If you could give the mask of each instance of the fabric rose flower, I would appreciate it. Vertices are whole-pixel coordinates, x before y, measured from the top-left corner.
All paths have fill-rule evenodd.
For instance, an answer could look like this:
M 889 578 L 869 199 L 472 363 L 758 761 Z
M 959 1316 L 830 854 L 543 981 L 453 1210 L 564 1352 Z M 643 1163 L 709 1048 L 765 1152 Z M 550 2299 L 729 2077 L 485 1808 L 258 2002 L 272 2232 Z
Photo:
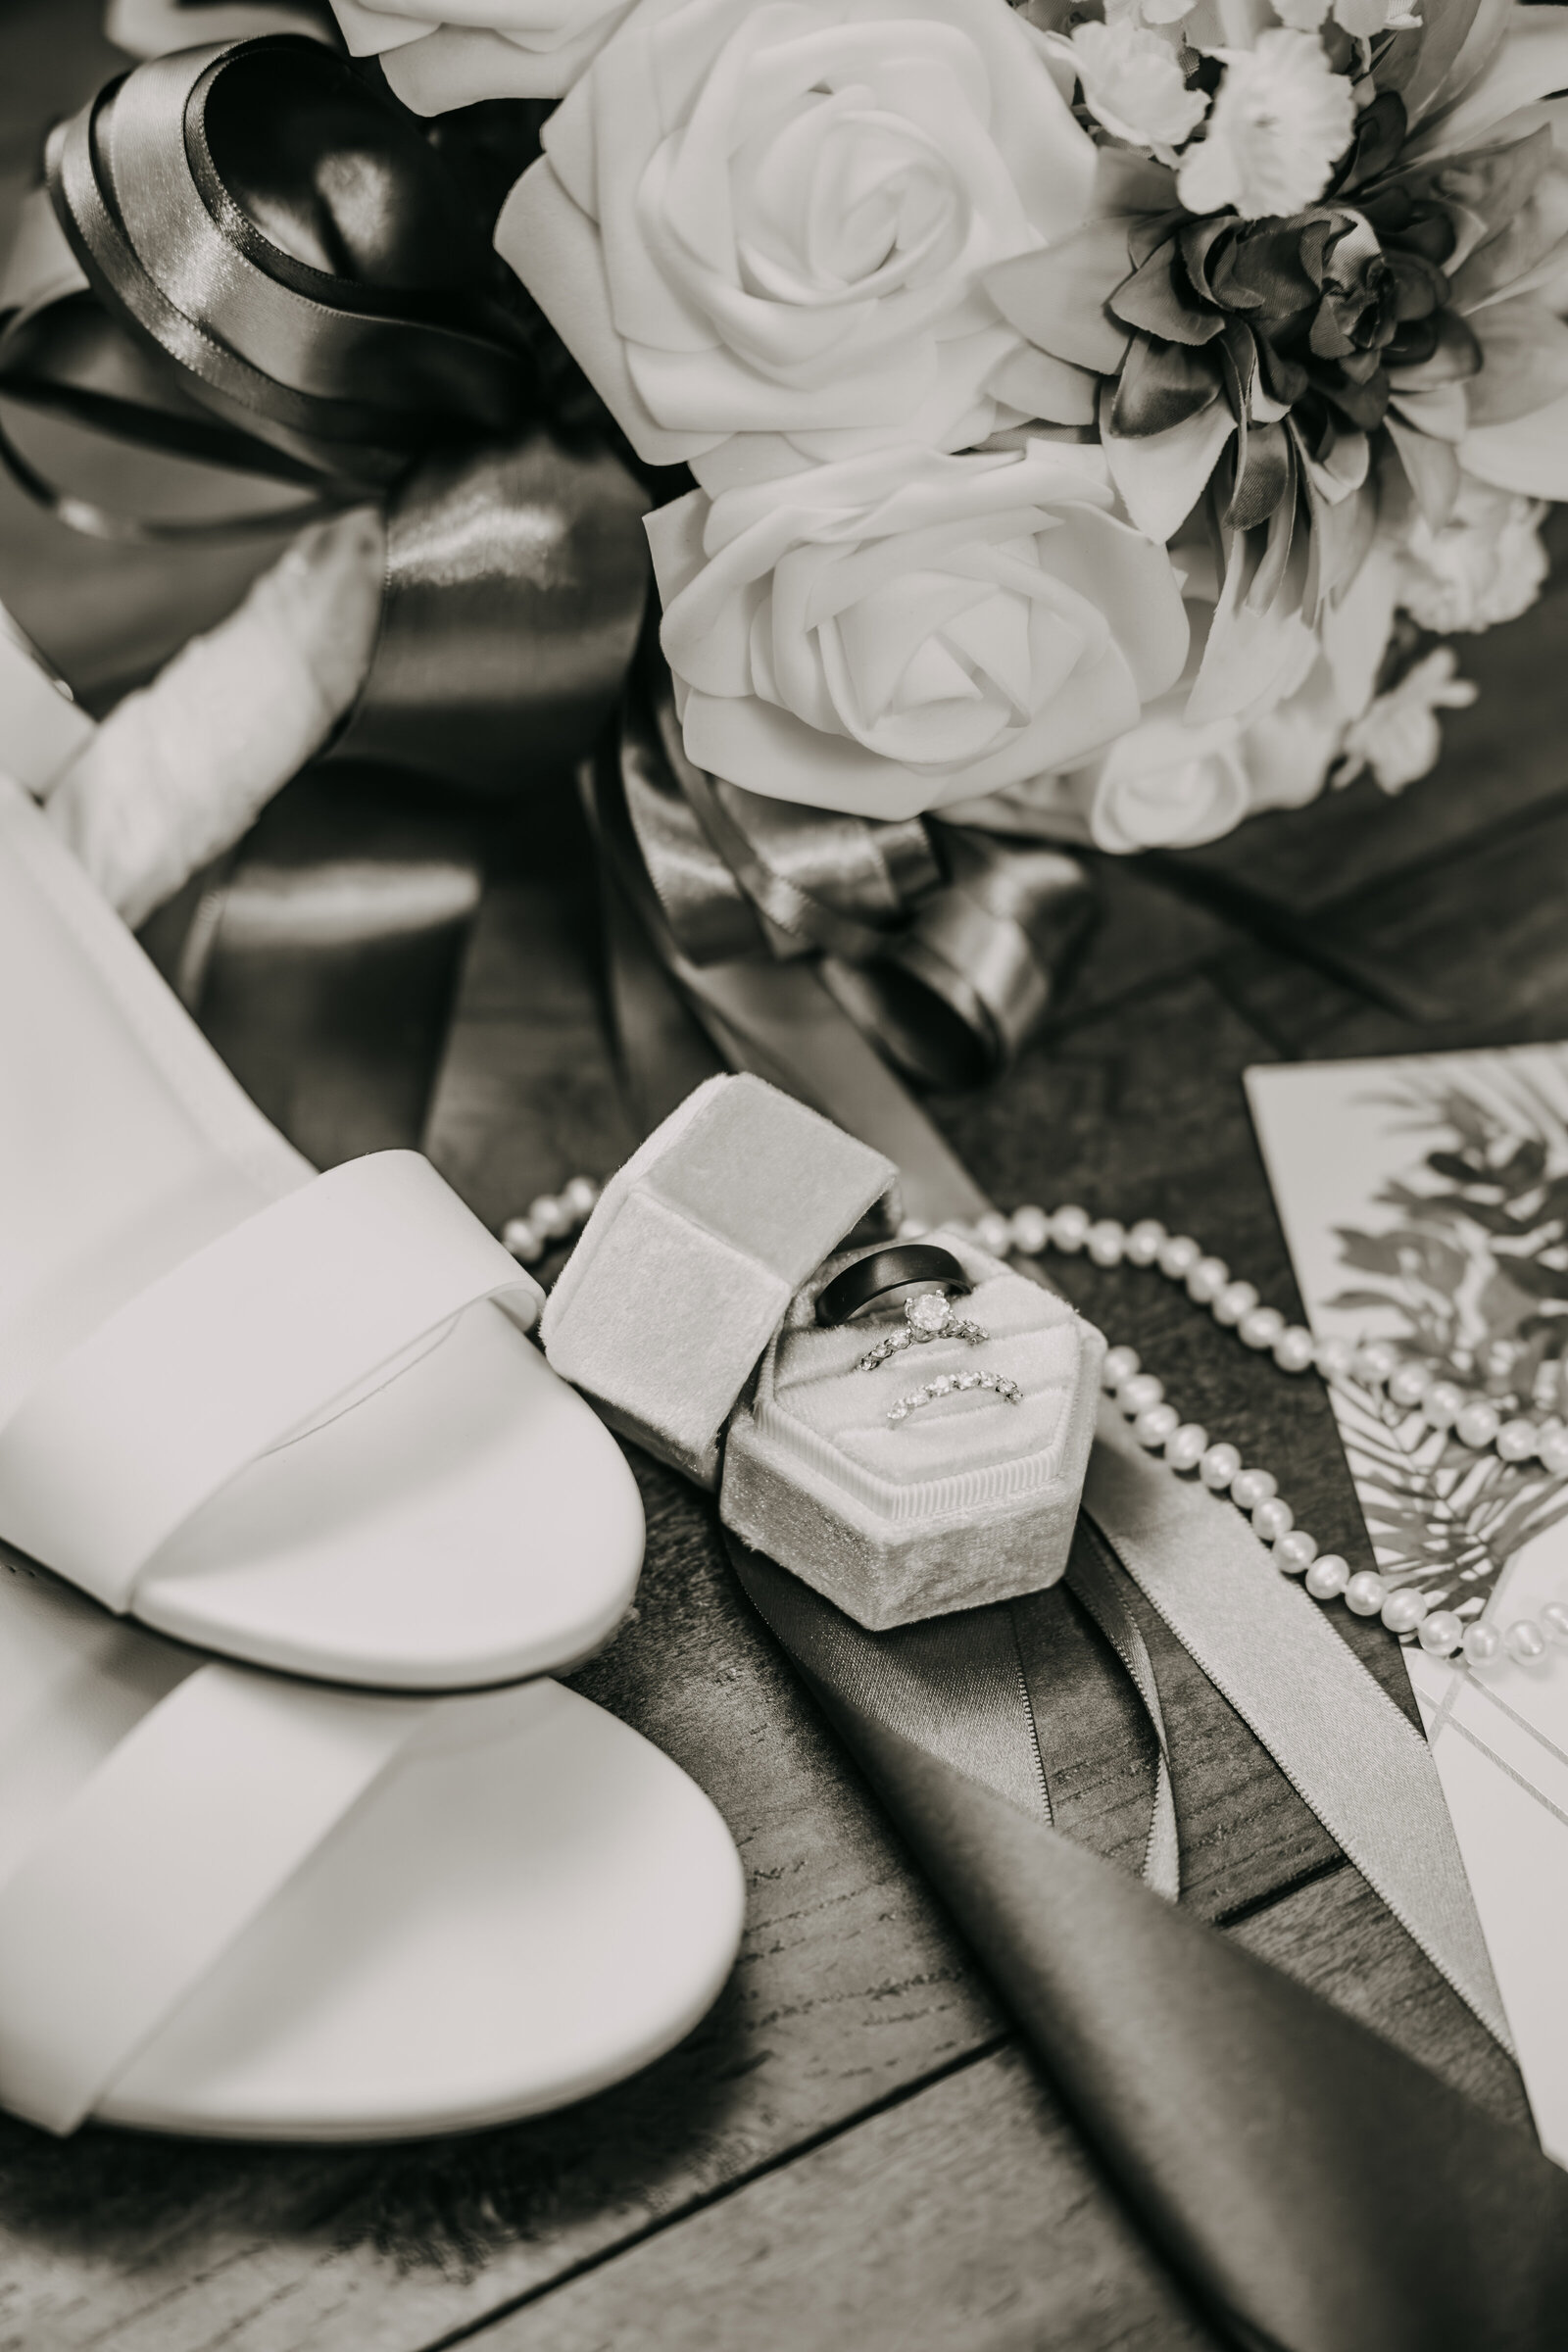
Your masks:
M 1178 583 L 1166 553 L 1117 519 L 1100 452 L 1035 440 L 1024 450 L 956 457 L 906 446 L 710 498 L 698 491 L 647 518 L 664 614 L 661 640 L 673 675 L 687 753 L 697 765 L 760 794 L 878 817 L 902 817 L 1080 760 L 1138 721 L 1142 704 L 1164 691 L 1181 671 L 1189 633 Z
M 379 55 L 388 86 L 414 112 L 428 116 L 494 98 L 562 98 L 626 12 L 630 0 L 440 0 L 436 16 L 417 0 L 330 0 L 351 56 Z
M 1545 511 L 1543 503 L 1496 490 L 1464 476 L 1455 504 L 1446 521 L 1437 529 L 1418 514 L 1400 547 L 1398 600 L 1420 626 L 1441 634 L 1475 633 L 1520 615 L 1536 601 L 1546 576 L 1549 564 L 1538 530 Z
M 1035 250 L 1086 217 L 1096 152 L 1055 86 L 1044 37 L 996 0 L 639 0 L 544 129 L 545 154 L 513 190 L 497 227 L 496 246 L 542 306 L 646 462 L 694 461 L 710 487 L 902 440 L 954 449 L 982 440 L 998 421 L 1031 416 L 1088 422 L 1050 404 L 1072 373 L 1032 351 L 980 288 L 981 273 L 1001 260 Z M 773 437 L 718 469 L 701 461 L 735 434 Z

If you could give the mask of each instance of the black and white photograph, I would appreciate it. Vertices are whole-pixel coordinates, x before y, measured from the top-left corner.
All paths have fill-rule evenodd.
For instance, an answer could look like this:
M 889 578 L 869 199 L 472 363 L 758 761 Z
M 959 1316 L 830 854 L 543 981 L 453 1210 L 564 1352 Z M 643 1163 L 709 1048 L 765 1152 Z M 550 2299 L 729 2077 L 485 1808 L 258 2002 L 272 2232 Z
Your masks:
M 1568 2345 L 1568 0 L 0 0 L 0 2352 L 1564 2352 Z

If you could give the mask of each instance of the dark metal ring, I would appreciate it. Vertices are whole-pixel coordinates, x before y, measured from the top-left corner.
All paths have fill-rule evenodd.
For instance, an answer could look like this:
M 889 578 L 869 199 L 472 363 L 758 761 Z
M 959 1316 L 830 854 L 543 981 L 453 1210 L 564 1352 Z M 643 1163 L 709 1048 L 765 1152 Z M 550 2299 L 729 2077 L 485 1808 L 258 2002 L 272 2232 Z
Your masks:
M 967 1294 L 973 1287 L 956 1259 L 946 1250 L 926 1243 L 876 1249 L 842 1271 L 823 1290 L 816 1300 L 816 1322 L 822 1326 L 841 1326 L 875 1301 L 916 1283 L 937 1284 L 950 1294 Z

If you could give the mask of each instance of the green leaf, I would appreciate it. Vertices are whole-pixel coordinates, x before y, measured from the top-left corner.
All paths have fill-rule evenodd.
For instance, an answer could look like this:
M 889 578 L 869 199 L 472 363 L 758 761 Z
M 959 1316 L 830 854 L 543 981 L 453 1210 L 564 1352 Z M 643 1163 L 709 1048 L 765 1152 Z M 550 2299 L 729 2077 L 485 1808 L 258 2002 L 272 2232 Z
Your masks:
M 1568 1268 L 1555 1268 L 1544 1265 L 1539 1258 L 1510 1256 L 1497 1256 L 1494 1261 L 1499 1272 L 1516 1288 L 1535 1298 L 1568 1300 Z

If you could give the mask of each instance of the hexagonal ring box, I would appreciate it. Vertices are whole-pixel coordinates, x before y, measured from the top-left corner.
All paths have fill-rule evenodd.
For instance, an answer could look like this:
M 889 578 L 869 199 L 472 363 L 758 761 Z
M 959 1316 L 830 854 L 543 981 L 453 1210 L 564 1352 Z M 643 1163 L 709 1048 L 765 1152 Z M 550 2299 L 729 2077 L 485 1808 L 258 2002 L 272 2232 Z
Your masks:
M 552 1294 L 540 1328 L 551 1362 L 628 1436 L 720 1494 L 720 1514 L 733 1530 L 874 1631 L 1047 1587 L 1064 1570 L 1092 1440 L 1104 1340 L 1061 1298 L 947 1231 L 933 1236 L 957 1259 L 972 1287 L 941 1319 L 929 1308 L 906 1320 L 902 1300 L 826 1329 L 815 1323 L 816 1295 L 860 1252 L 844 1242 L 869 1216 L 896 1216 L 897 1173 L 891 1163 L 762 1081 L 744 1076 L 708 1081 L 662 1124 L 609 1185 Z M 865 1370 L 864 1359 L 903 1328 L 911 1336 Z M 920 1409 L 894 1410 L 917 1391 Z

